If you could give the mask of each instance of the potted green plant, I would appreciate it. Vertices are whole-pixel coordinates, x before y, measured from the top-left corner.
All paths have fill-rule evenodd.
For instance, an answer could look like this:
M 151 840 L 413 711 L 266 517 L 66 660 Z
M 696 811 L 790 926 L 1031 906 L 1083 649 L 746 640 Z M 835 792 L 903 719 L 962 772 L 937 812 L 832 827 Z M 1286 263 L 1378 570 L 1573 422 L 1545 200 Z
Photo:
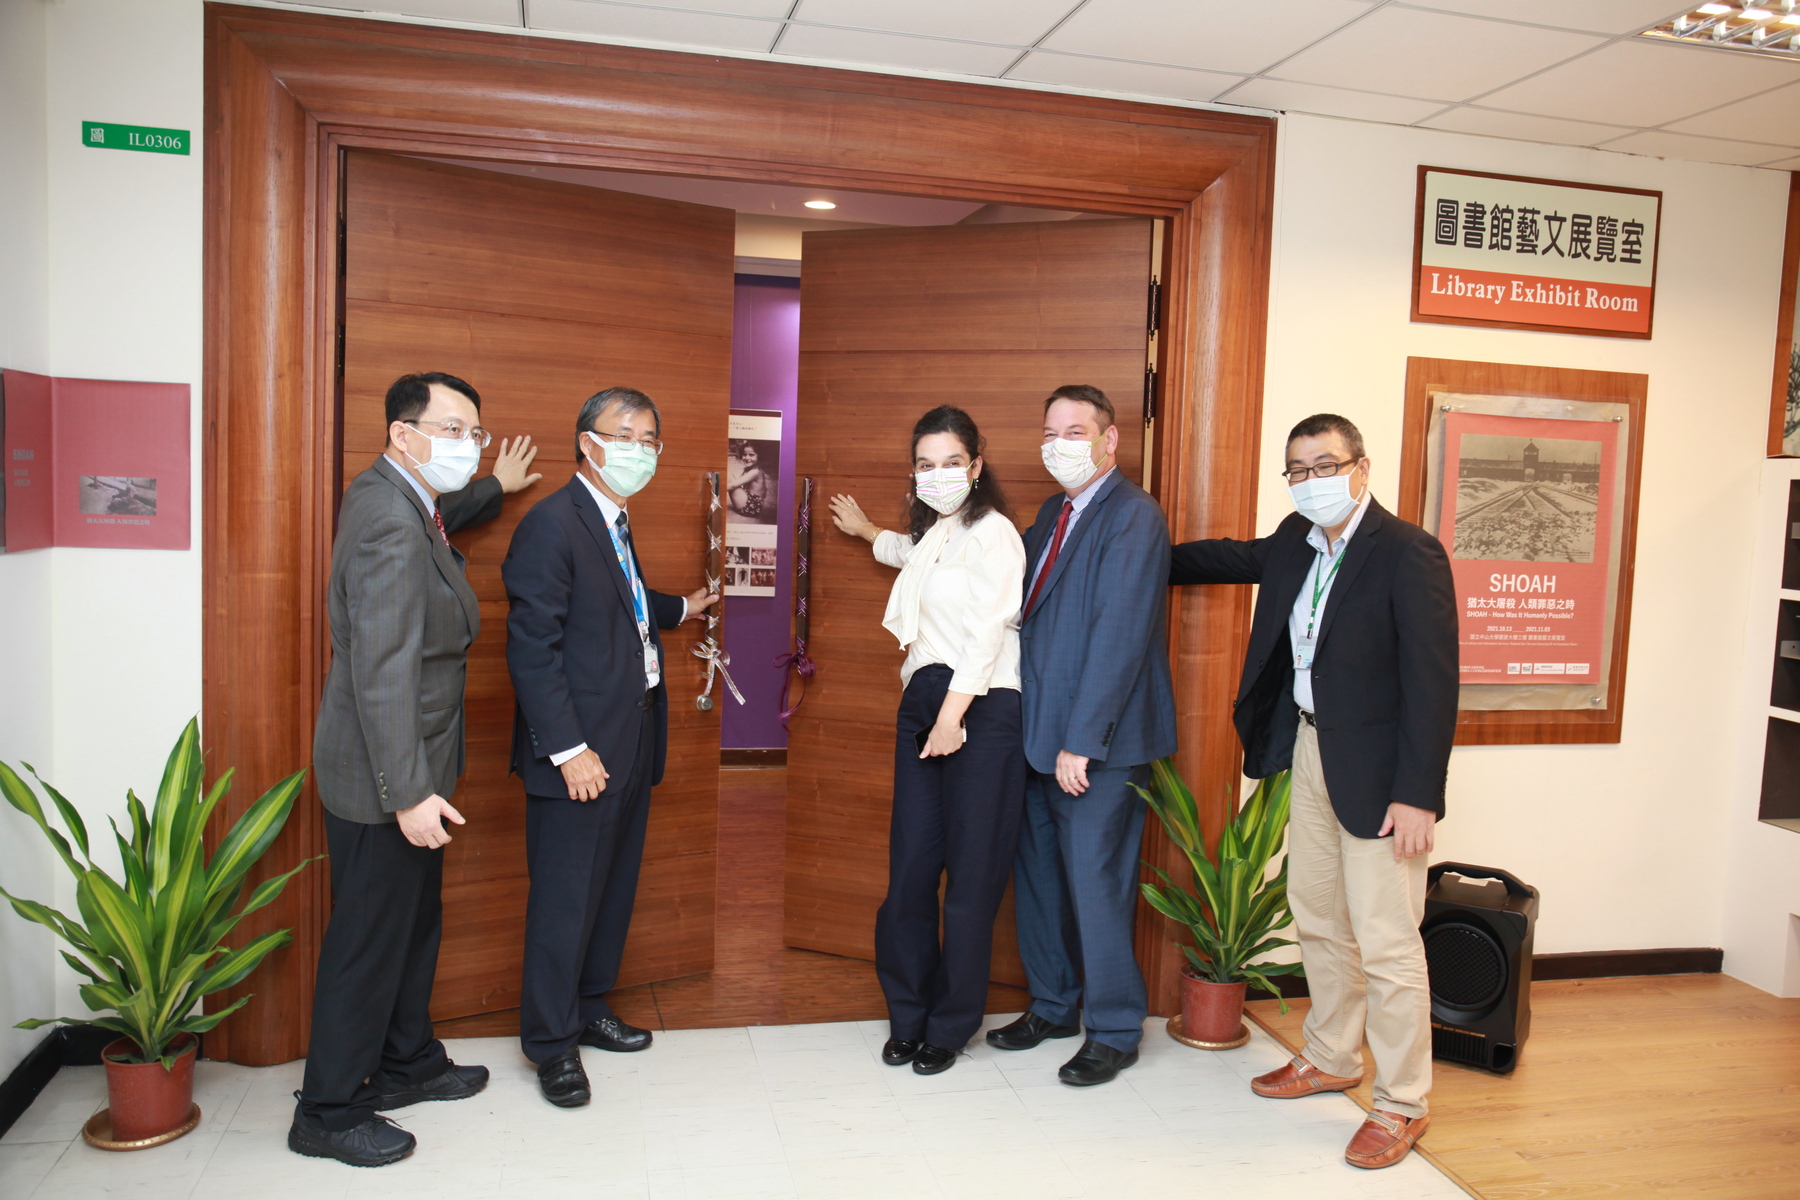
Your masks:
M 1270 977 L 1303 973 L 1300 963 L 1259 963 L 1260 957 L 1294 942 L 1273 935 L 1293 921 L 1287 902 L 1287 866 L 1285 853 L 1273 876 L 1268 868 L 1283 843 L 1289 812 L 1291 777 L 1286 771 L 1260 781 L 1223 830 L 1215 853 L 1208 854 L 1195 799 L 1169 757 L 1153 763 L 1152 787 L 1137 789 L 1192 866 L 1193 888 L 1181 887 L 1162 869 L 1151 867 L 1162 883 L 1143 882 L 1142 893 L 1152 908 L 1187 929 L 1193 945 L 1182 947 L 1189 963 L 1183 970 L 1183 1007 L 1179 1018 L 1171 1019 L 1171 1032 L 1188 1045 L 1220 1049 L 1242 1044 L 1249 1037 L 1240 1020 L 1248 982 L 1280 996 Z
M 234 986 L 250 974 L 270 951 L 291 941 L 288 929 L 268 932 L 235 949 L 222 944 L 244 917 L 271 902 L 309 861 L 255 886 L 239 908 L 247 873 L 282 830 L 305 775 L 300 770 L 274 785 L 238 819 L 208 859 L 203 842 L 208 820 L 231 786 L 228 770 L 204 796 L 197 720 L 190 721 L 171 751 L 152 809 L 127 792 L 128 838 L 110 818 L 124 877 L 121 882 L 95 863 L 85 825 L 75 806 L 23 764 L 59 812 L 68 837 L 53 828 L 31 787 L 9 766 L 0 762 L 0 794 L 37 824 L 74 877 L 80 922 L 42 904 L 1 892 L 20 916 L 48 927 L 73 950 L 61 956 L 85 980 L 78 993 L 91 1010 L 116 1014 L 94 1019 L 59 1018 L 24 1020 L 17 1027 L 31 1029 L 57 1021 L 101 1027 L 123 1035 L 105 1048 L 110 1105 L 83 1130 L 90 1143 L 123 1150 L 170 1140 L 193 1127 L 192 1072 L 200 1035 L 247 1002 L 247 996 L 212 1014 L 196 1012 L 201 997 Z

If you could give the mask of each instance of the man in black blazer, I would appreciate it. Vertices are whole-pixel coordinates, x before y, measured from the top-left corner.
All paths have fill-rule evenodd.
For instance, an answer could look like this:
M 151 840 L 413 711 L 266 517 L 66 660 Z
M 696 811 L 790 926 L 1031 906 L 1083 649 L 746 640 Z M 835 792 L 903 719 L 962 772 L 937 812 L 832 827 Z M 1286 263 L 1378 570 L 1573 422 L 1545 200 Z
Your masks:
M 577 1108 L 592 1098 L 578 1046 L 633 1052 L 650 1046 L 651 1034 L 617 1019 L 605 998 L 614 985 L 635 899 L 652 787 L 662 779 L 667 739 L 666 668 L 659 631 L 698 615 L 718 598 L 703 588 L 684 598 L 651 591 L 644 583 L 625 510 L 629 498 L 649 482 L 662 448 L 660 414 L 648 395 L 616 386 L 588 398 L 576 421 L 577 474 L 566 486 L 538 503 L 517 527 L 501 572 L 510 602 L 507 660 L 516 698 L 512 769 L 522 777 L 527 795 L 526 847 L 530 876 L 521 1003 L 521 1042 L 549 1102 Z
M 1289 839 L 1289 897 L 1312 998 L 1301 1055 L 1251 1084 L 1257 1094 L 1278 1099 L 1348 1089 L 1360 1083 L 1365 1032 L 1376 1061 L 1373 1109 L 1345 1152 L 1351 1165 L 1374 1169 L 1400 1161 L 1426 1129 L 1431 1065 L 1430 993 L 1419 932 L 1434 825 L 1441 815 L 1458 699 L 1457 615 L 1449 560 L 1436 537 L 1385 512 L 1368 491 L 1370 465 L 1357 427 L 1340 416 L 1320 414 L 1302 421 L 1288 436 L 1284 471 L 1296 509 L 1271 536 L 1247 542 L 1209 538 L 1172 549 L 1170 584 L 1261 584 L 1233 718 L 1245 750 L 1245 775 L 1260 778 L 1293 768 Z

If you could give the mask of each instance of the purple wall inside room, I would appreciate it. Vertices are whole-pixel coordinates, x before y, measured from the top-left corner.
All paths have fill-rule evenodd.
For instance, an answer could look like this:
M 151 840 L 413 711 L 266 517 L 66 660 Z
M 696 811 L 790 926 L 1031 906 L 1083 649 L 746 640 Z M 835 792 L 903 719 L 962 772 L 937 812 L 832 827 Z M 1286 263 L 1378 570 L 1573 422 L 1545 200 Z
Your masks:
M 731 407 L 780 411 L 783 415 L 778 510 L 779 534 L 775 597 L 726 597 L 723 644 L 731 659 L 730 670 L 747 702 L 741 706 L 720 687 L 722 709 L 721 747 L 725 749 L 786 748 L 788 739 L 779 719 L 783 673 L 772 660 L 791 649 L 793 538 L 797 491 L 795 465 L 800 294 L 798 278 L 740 274 L 736 276 L 731 389 Z

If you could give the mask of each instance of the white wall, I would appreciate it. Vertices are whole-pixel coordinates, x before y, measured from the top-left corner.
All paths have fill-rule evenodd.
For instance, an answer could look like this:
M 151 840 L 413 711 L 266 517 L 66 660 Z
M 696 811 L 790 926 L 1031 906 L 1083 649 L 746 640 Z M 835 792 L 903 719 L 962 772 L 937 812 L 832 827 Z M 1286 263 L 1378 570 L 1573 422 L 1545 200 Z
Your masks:
M 48 278 L 45 83 L 46 5 L 32 0 L 0 4 L 0 165 L 0 308 L 0 366 L 43 373 L 48 366 Z M 45 631 L 49 628 L 50 559 L 43 553 L 0 556 L 0 760 L 16 767 L 22 759 L 45 771 L 51 769 L 51 660 Z M 54 960 L 51 935 L 0 905 L 0 1078 L 11 1071 L 43 1034 L 13 1029 L 21 1018 L 51 1016 Z M 0 805 L 0 884 L 12 893 L 42 900 L 51 894 L 53 857 L 30 822 L 8 805 Z
M 1787 180 L 1784 174 L 1291 115 L 1281 125 L 1258 529 L 1267 532 L 1291 509 L 1275 467 L 1287 429 L 1311 411 L 1336 411 L 1354 420 L 1366 434 L 1377 498 L 1392 508 L 1396 500 L 1407 356 L 1421 356 L 1646 373 L 1649 379 L 1634 596 L 1621 744 L 1590 746 L 1463 747 L 1455 750 L 1437 857 L 1506 868 L 1543 891 L 1538 952 L 1722 945 L 1731 787 L 1738 765 L 1745 629 L 1767 416 Z M 1665 193 L 1654 339 L 1644 341 L 1418 324 L 1408 320 L 1416 167 L 1421 164 L 1659 189 Z

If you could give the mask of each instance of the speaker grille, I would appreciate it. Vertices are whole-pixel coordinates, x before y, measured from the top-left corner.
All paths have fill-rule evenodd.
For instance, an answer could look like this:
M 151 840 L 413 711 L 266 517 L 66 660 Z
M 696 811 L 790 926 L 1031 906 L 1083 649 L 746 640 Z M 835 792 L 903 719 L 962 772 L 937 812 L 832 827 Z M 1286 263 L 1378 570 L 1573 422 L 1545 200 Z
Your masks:
M 1506 987 L 1508 971 L 1504 950 L 1490 934 L 1472 925 L 1449 921 L 1434 927 L 1424 936 L 1431 992 L 1434 1000 L 1451 1007 L 1467 1010 L 1481 1009 L 1496 1000 Z
M 1434 1023 L 1432 1030 L 1433 1057 L 1480 1067 L 1488 1067 L 1487 1039 L 1480 1034 L 1449 1028 Z

